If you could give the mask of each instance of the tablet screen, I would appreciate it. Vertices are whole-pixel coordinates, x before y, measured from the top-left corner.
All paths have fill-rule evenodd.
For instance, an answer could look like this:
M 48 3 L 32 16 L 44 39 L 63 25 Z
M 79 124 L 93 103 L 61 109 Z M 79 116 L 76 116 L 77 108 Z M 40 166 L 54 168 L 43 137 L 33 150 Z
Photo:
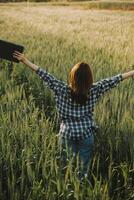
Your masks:
M 7 41 L 1 40 L 0 41 L 0 57 L 1 59 L 5 59 L 10 61 L 19 63 L 19 59 L 18 61 L 17 59 L 13 57 L 13 52 L 16 51 L 20 51 L 18 52 L 23 53 L 24 49 L 25 48 L 21 45 L 15 44 Z

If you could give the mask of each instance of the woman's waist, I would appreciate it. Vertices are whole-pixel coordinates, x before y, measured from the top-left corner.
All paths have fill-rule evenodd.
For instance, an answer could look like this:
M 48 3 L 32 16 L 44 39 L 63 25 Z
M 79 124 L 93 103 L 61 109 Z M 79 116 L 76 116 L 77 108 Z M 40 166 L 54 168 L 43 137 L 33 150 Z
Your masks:
M 77 121 L 75 122 L 79 121 L 77 122 L 82 121 L 80 122 L 85 121 L 92 121 L 93 120 L 91 116 L 64 116 L 60 117 L 62 123 L 71 122 Z

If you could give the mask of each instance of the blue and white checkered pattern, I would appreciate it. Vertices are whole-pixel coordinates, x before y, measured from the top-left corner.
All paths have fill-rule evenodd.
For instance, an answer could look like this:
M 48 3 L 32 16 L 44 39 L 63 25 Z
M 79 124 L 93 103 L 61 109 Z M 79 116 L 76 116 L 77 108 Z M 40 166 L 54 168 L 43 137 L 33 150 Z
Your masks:
M 87 103 L 85 105 L 81 105 L 76 103 L 71 100 L 71 95 L 69 86 L 65 83 L 57 79 L 49 73 L 43 69 L 39 67 L 37 71 L 36 72 L 40 77 L 42 79 L 45 81 L 45 85 L 51 89 L 54 92 L 56 100 L 56 105 L 60 121 L 60 129 L 59 133 L 62 137 L 75 140 L 78 139 L 84 139 L 88 137 L 93 133 L 95 132 L 96 126 L 96 125 L 93 119 L 94 106 L 99 99 L 104 93 L 112 88 L 117 86 L 118 82 L 119 84 L 123 79 L 121 74 L 119 74 L 110 78 L 104 79 L 93 84 L 91 88 L 89 90 Z

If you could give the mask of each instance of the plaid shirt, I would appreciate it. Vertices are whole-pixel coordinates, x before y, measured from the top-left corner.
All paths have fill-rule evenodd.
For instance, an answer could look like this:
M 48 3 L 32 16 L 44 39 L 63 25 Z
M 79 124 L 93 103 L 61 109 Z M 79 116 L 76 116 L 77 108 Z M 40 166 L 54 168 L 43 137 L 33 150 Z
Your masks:
M 71 100 L 71 95 L 69 86 L 65 83 L 61 81 L 56 79 L 56 78 L 46 71 L 39 67 L 36 72 L 40 77 L 42 79 L 45 81 L 45 85 L 51 89 L 54 93 L 55 95 L 56 105 L 60 122 L 60 129 L 59 134 L 60 136 L 65 138 L 74 140 L 79 139 L 84 139 L 88 137 L 95 132 L 96 127 L 97 127 L 93 119 L 94 106 L 99 99 L 104 93 L 112 88 L 117 86 L 118 83 L 123 80 L 122 76 L 123 75 L 119 74 L 110 78 L 104 79 L 95 83 L 93 83 L 92 87 L 89 89 L 88 100 L 86 104 L 85 105 L 81 105 L 76 103 Z

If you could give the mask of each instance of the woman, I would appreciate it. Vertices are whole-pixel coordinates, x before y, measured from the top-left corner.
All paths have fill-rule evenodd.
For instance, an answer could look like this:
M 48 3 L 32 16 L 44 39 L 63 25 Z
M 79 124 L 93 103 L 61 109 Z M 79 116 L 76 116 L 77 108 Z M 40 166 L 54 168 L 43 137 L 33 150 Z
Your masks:
M 121 81 L 130 77 L 134 76 L 134 70 L 130 71 L 126 73 L 116 75 L 110 78 L 104 79 L 93 84 L 93 75 L 90 67 L 87 63 L 83 62 L 77 63 L 71 70 L 69 76 L 68 84 L 58 80 L 50 74 L 38 66 L 29 61 L 24 55 L 16 51 L 13 54 L 13 56 L 36 72 L 46 83 L 47 86 L 54 92 L 56 100 L 56 105 L 60 120 L 60 129 L 59 133 L 61 146 L 63 151 L 63 160 L 64 166 L 66 165 L 67 155 L 73 153 L 74 156 L 80 155 L 79 156 L 82 166 L 81 176 L 87 175 L 93 147 L 94 139 L 94 134 L 96 127 L 93 117 L 94 107 L 96 103 L 104 93 L 112 88 L 117 86 Z

